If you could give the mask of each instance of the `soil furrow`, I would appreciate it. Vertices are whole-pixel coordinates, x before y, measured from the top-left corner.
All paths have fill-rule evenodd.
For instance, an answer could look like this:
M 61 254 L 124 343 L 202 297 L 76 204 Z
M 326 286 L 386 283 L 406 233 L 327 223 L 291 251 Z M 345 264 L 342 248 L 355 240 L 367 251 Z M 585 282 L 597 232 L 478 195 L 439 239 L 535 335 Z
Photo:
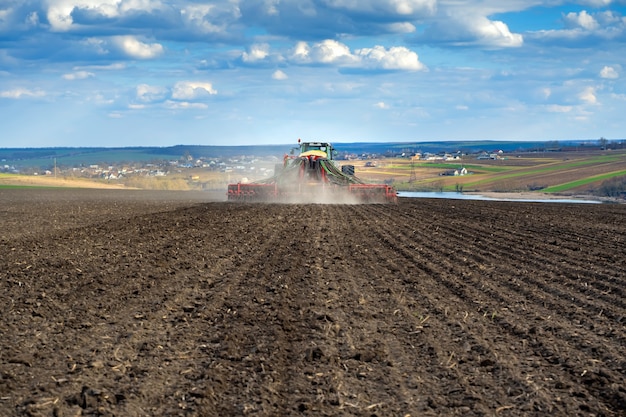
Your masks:
M 0 317 L 0 337 L 0 416 L 105 415 L 272 416 L 276 415 L 379 416 L 395 415 L 620 416 L 626 411 L 626 310 L 623 298 L 626 276 L 619 263 L 625 254 L 626 206 L 399 199 L 399 205 L 305 205 L 204 203 L 169 194 L 102 193 L 79 190 L 56 193 L 22 190 L 3 200 L 2 218 L 5 231 L 0 240 L 0 300 L 5 307 Z
M 472 285 L 460 285 L 458 280 L 455 282 L 449 282 L 447 286 L 448 289 L 453 289 L 459 300 L 481 300 L 483 293 L 475 291 Z M 599 353 L 598 358 L 599 359 L 613 363 L 617 360 L 614 354 L 613 357 L 602 348 L 600 344 L 595 345 L 597 346 L 590 348 L 594 351 Z M 504 300 L 498 293 L 499 288 L 490 293 L 496 296 L 495 300 L 499 303 L 500 307 L 503 306 L 510 305 L 508 303 L 515 299 L 515 296 L 508 300 Z M 398 251 L 404 253 L 408 260 L 412 260 L 412 254 L 406 253 L 404 248 L 410 247 L 407 242 L 402 241 L 398 243 Z M 560 335 L 562 340 L 577 341 L 581 339 L 575 336 L 573 337 L 567 332 Z M 620 378 L 619 374 L 613 374 L 611 370 L 606 369 L 602 372 L 606 374 L 612 374 L 609 378 L 615 381 L 618 381 L 624 378 Z M 544 348 L 540 343 L 537 343 L 537 349 L 536 356 L 540 357 L 543 355 L 539 352 L 550 351 Z M 498 307 L 490 307 L 481 304 L 481 309 L 484 308 L 488 310 L 494 308 L 494 315 L 497 310 L 498 312 Z M 559 335 L 558 326 L 556 328 L 552 328 L 553 333 L 555 336 Z M 484 278 L 478 281 L 474 284 L 481 286 L 481 281 L 484 282 Z M 582 345 L 584 349 L 589 349 L 588 343 Z M 608 396 L 610 397 L 614 394 L 609 392 Z M 508 327 L 511 325 L 507 323 L 504 327 Z M 554 355 L 552 355 L 551 360 L 555 360 Z M 459 274 L 465 277 L 467 277 L 466 274 Z M 436 246 L 441 245 L 437 241 Z M 617 354 L 618 359 L 621 355 Z M 387 241 L 387 238 L 382 238 L 386 241 Z M 444 268 L 448 269 L 449 265 Z M 437 259 L 441 259 L 440 255 Z M 482 285 L 484 289 L 484 283 Z M 594 335 L 588 335 L 592 337 Z M 468 292 L 467 290 L 472 290 Z

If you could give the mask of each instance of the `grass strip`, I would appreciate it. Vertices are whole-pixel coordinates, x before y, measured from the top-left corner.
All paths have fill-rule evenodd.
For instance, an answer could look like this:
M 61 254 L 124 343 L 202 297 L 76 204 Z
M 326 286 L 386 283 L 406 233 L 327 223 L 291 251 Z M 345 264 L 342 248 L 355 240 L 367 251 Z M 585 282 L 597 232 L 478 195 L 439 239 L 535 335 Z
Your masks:
M 552 186 L 546 188 L 541 190 L 542 192 L 551 193 L 561 192 L 584 185 L 598 181 L 608 179 L 619 176 L 626 175 L 626 169 L 621 171 L 616 171 L 609 173 L 598 175 L 593 176 L 565 183 Z

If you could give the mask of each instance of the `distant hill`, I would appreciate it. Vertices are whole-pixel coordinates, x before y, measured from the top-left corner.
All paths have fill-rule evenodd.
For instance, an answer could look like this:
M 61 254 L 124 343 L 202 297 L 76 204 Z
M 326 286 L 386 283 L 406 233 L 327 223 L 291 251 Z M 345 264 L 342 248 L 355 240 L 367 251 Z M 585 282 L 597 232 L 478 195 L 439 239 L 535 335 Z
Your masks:
M 218 146 L 188 145 L 179 145 L 167 147 L 120 147 L 116 148 L 98 147 L 60 147 L 38 148 L 0 148 L 0 167 L 5 170 L 14 168 L 18 170 L 27 168 L 52 169 L 55 164 L 75 167 L 95 164 L 108 165 L 137 162 L 148 163 L 152 161 L 175 160 L 189 156 L 193 158 L 230 158 L 244 155 L 248 156 L 265 157 L 273 156 L 280 157 L 298 144 L 280 145 Z M 362 154 L 382 156 L 397 156 L 403 153 L 408 154 L 419 152 L 425 153 L 452 152 L 475 153 L 483 151 L 490 152 L 498 149 L 506 152 L 530 150 L 545 150 L 549 148 L 568 147 L 597 144 L 597 139 L 587 141 L 550 142 L 477 141 L 406 142 L 376 142 L 333 143 L 340 157 L 347 154 Z

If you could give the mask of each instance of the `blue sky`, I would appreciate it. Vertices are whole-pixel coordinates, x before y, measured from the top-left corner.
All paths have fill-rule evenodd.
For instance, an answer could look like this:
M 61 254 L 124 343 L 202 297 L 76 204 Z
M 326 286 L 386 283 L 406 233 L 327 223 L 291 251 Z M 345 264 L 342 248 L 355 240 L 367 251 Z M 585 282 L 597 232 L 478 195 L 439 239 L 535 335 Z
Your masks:
M 91 146 L 128 146 L 293 144 L 297 139 L 342 142 L 372 141 L 509 140 L 625 139 L 626 133 L 626 0 L 535 1 L 531 0 L 221 0 L 213 1 L 163 0 L 0 0 L 0 147 Z

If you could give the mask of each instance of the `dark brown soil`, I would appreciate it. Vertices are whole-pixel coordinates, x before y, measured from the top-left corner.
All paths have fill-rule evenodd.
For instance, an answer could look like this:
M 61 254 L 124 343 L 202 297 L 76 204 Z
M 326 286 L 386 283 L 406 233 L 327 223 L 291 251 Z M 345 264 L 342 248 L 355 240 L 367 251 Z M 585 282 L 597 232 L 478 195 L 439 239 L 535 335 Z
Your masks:
M 320 416 L 626 416 L 626 205 L 605 205 L 401 199 L 399 205 L 297 205 L 241 204 L 213 201 L 201 194 L 79 190 L 0 190 L 0 416 L 276 416 L 297 415 Z

